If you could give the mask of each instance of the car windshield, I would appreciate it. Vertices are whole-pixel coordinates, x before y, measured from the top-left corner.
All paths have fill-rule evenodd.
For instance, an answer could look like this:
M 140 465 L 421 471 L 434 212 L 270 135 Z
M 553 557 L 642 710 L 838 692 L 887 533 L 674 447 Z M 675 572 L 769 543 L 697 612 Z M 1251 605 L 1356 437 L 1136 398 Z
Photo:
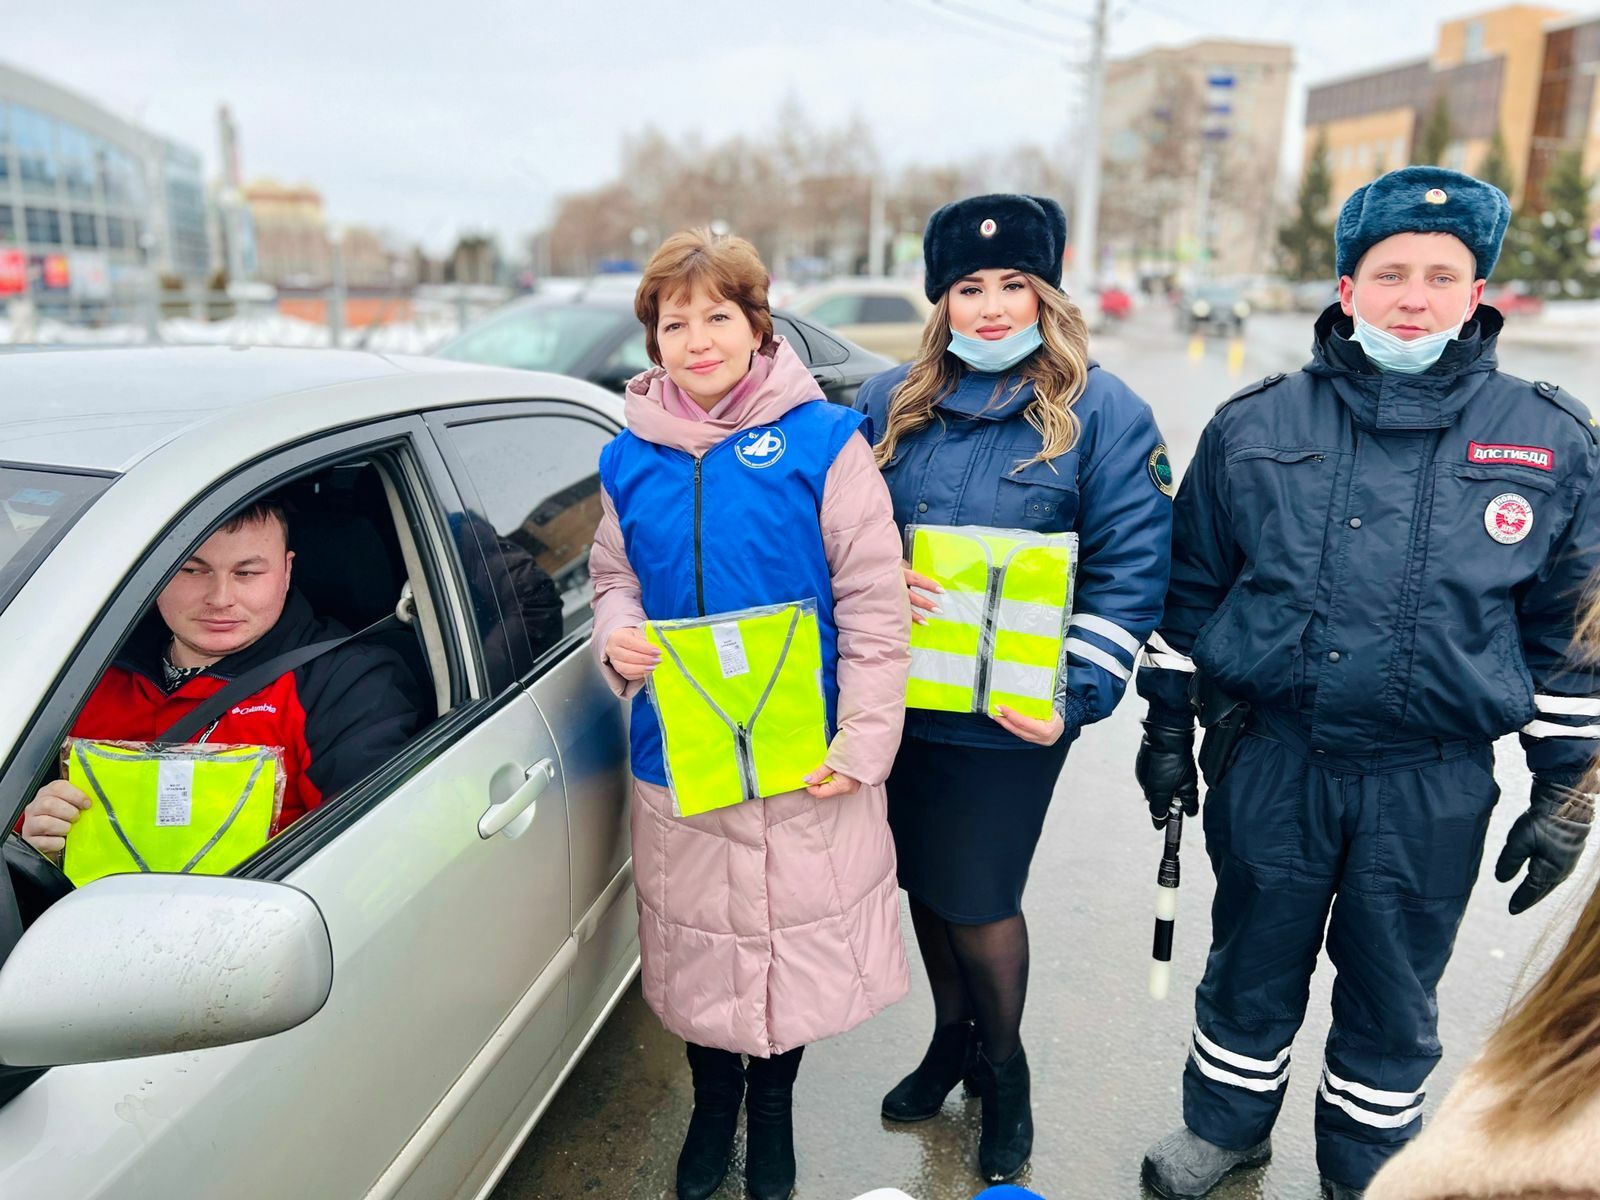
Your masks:
M 1213 304 L 1231 304 L 1237 301 L 1241 294 L 1234 288 L 1211 286 L 1213 287 L 1200 287 L 1195 290 L 1195 299 L 1206 301 Z
M 487 319 L 438 351 L 439 357 L 480 364 L 570 374 L 598 343 L 614 333 L 620 320 L 633 325 L 632 313 L 606 308 L 557 303 L 520 305 Z
M 13 597 L 41 559 L 98 494 L 110 483 L 109 478 L 0 464 L 0 609 Z

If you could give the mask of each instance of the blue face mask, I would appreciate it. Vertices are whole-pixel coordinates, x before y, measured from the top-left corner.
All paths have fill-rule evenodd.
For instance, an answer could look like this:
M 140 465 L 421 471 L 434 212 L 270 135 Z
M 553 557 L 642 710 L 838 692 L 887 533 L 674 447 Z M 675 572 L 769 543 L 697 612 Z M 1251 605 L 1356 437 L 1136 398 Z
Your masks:
M 991 341 L 962 334 L 952 329 L 949 350 L 974 370 L 983 373 L 1000 373 L 1008 370 L 1042 346 L 1042 338 L 1036 322 L 1003 339 Z
M 1465 323 L 1467 314 L 1452 328 L 1411 340 L 1404 339 L 1365 322 L 1352 305 L 1354 328 L 1352 339 L 1362 347 L 1369 361 L 1381 370 L 1410 374 L 1424 372 L 1438 361 L 1449 342 L 1458 336 Z

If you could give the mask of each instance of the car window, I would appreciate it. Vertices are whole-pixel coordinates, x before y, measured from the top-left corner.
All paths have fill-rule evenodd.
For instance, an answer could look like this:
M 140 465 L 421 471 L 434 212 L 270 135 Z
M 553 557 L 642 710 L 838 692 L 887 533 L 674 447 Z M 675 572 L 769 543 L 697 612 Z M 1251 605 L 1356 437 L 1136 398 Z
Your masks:
M 0 464 L 0 609 L 13 596 L 40 560 L 100 492 L 111 482 L 109 478 Z
M 612 436 L 609 430 L 584 419 L 551 414 L 497 418 L 450 425 L 449 434 L 483 509 L 472 518 L 489 526 L 478 531 L 481 545 L 496 544 L 504 559 L 510 596 L 502 596 L 500 608 L 507 623 L 521 621 L 536 661 L 564 638 L 584 628 L 592 618 L 593 591 L 588 572 L 589 551 L 602 511 L 598 466 L 599 453 Z
M 811 320 L 823 325 L 832 326 L 857 323 L 862 299 L 856 295 L 844 294 L 829 297 L 812 307 L 807 314 Z
M 646 347 L 644 330 L 640 328 L 637 333 L 626 340 L 615 350 L 603 369 L 606 374 L 619 374 L 625 371 L 635 374 L 652 368 L 655 364 L 650 360 Z
M 552 303 L 519 305 L 471 329 L 438 351 L 439 357 L 489 365 L 569 374 L 601 341 L 613 333 L 619 319 L 618 313 L 609 309 Z
M 911 301 L 904 296 L 890 295 L 870 295 L 862 298 L 858 322 L 863 324 L 886 323 L 920 323 L 920 316 Z

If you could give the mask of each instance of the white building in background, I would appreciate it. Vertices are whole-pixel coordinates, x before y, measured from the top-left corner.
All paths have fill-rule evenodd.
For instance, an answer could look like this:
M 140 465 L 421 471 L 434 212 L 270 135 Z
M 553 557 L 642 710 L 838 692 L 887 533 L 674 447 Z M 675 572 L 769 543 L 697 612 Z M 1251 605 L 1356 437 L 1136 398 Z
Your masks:
M 26 291 L 41 310 L 91 319 L 111 307 L 141 303 L 158 280 L 181 289 L 202 288 L 212 270 L 202 164 L 196 151 L 128 122 L 93 101 L 40 77 L 0 62 L 0 302 Z

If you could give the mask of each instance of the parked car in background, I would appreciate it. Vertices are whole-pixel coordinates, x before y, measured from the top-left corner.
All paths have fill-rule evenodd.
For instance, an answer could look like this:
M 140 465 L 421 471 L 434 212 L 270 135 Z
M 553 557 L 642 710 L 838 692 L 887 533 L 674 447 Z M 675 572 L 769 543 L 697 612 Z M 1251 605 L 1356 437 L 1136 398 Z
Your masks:
M 267 496 L 289 505 L 294 586 L 318 612 L 380 638 L 411 667 L 424 723 L 387 761 L 292 824 L 226 875 L 135 873 L 97 878 L 81 887 L 14 833 L 6 834 L 0 881 L 0 1197 L 31 1198 L 477 1200 L 488 1193 L 638 970 L 624 711 L 594 671 L 588 549 L 601 513 L 596 457 L 623 424 L 617 397 L 573 378 L 353 352 L 222 347 L 59 351 L 0 355 L 0 394 L 28 401 L 0 406 L 0 641 L 12 648 L 0 697 L 0 815 L 7 831 L 57 765 L 63 740 L 109 663 L 192 552 L 230 515 Z
M 919 284 L 911 280 L 861 277 L 838 279 L 811 287 L 792 302 L 792 311 L 843 336 L 870 351 L 902 363 L 915 357 L 920 347 L 926 321 L 932 307 Z
M 1293 300 L 1293 309 L 1298 312 L 1320 313 L 1339 300 L 1339 288 L 1336 280 L 1313 280 L 1294 284 L 1292 288 Z
M 1288 311 L 1294 308 L 1294 297 L 1293 286 L 1287 280 L 1274 276 L 1257 276 L 1240 281 L 1240 288 L 1243 298 L 1255 313 Z
M 1133 298 L 1127 291 L 1115 286 L 1109 286 L 1098 290 L 1099 311 L 1104 318 L 1120 321 L 1131 315 L 1133 308 Z
M 1527 286 L 1518 280 L 1510 283 L 1486 287 L 1482 302 L 1498 309 L 1504 316 L 1538 316 L 1544 312 L 1544 301 L 1542 297 L 1530 291 Z
M 653 365 L 646 354 L 644 331 L 634 314 L 632 293 L 622 295 L 604 291 L 604 295 L 587 292 L 573 299 L 549 300 L 536 296 L 513 302 L 471 326 L 434 353 L 440 358 L 485 365 L 551 372 L 572 376 L 619 393 L 630 379 Z M 781 309 L 774 312 L 774 328 L 798 353 L 829 400 L 850 405 L 861 383 L 894 363 L 807 319 Z
M 1188 333 L 1218 333 L 1236 336 L 1242 334 L 1245 322 L 1251 311 L 1240 290 L 1230 285 L 1202 284 L 1193 288 L 1182 297 L 1178 306 L 1177 324 L 1180 331 Z

